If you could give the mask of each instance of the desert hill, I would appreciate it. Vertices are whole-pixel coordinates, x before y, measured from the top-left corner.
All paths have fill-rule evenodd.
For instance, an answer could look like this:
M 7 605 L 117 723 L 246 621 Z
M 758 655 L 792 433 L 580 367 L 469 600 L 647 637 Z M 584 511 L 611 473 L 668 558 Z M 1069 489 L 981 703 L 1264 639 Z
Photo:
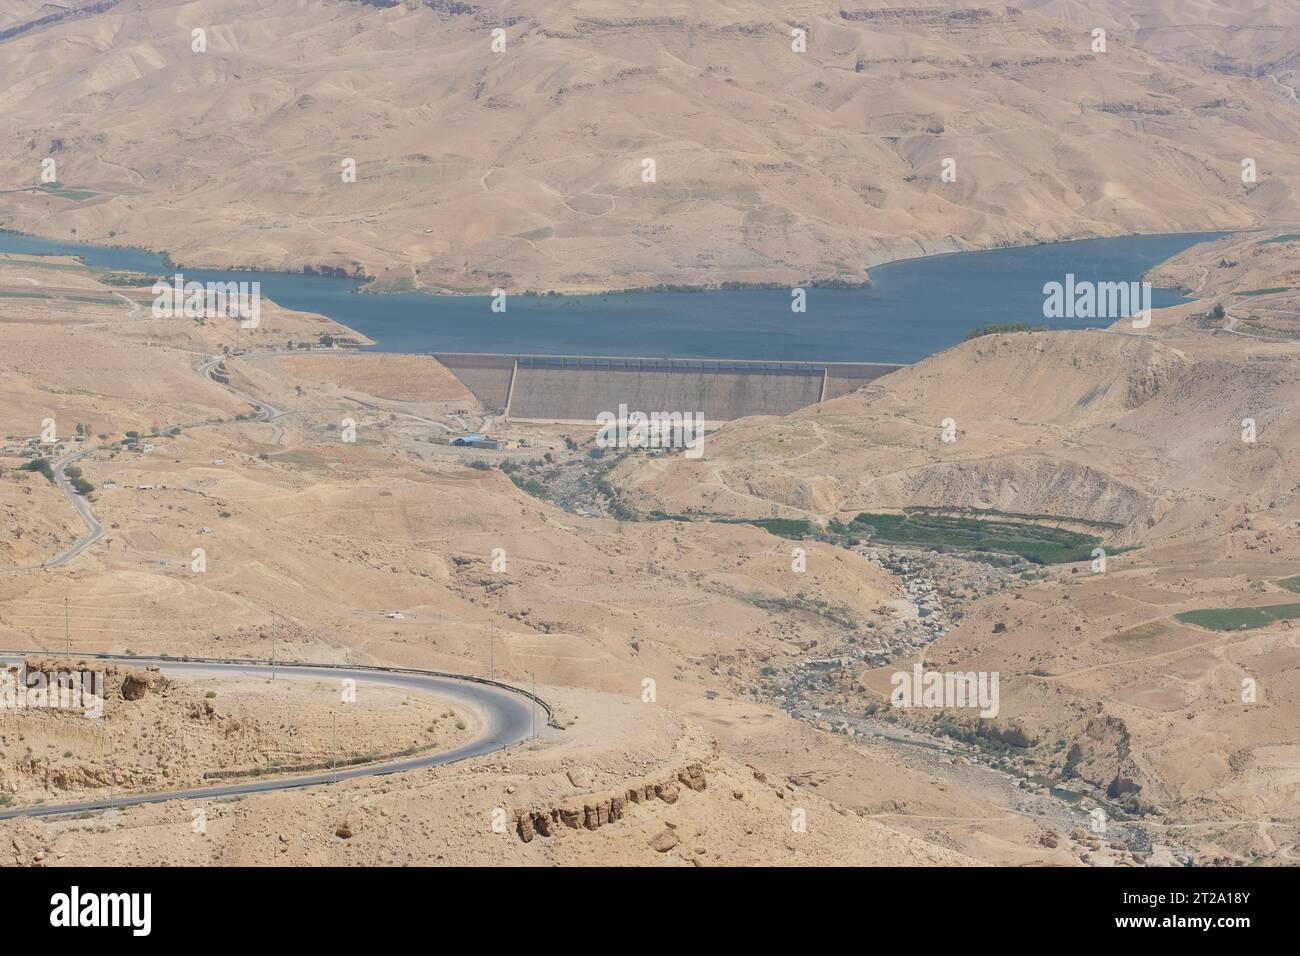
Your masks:
M 992 735 L 994 761 L 1008 759 L 1007 740 L 1029 780 L 1078 787 L 1150 818 L 1152 831 L 1197 833 L 1210 857 L 1290 861 L 1297 834 L 1294 736 L 1283 730 L 1300 706 L 1300 675 L 1292 613 L 1300 563 L 1300 420 L 1292 292 L 1272 294 L 1279 319 L 1269 331 L 1244 323 L 1235 289 L 1286 267 L 1285 242 L 1259 235 L 1218 240 L 1162 267 L 1174 275 L 1211 262 L 1206 298 L 1159 313 L 1149 329 L 1135 331 L 1128 322 L 1091 332 L 1027 332 L 981 336 L 874 382 L 863 390 L 786 417 L 739 419 L 709 436 L 701 459 L 627 457 L 613 475 L 620 492 L 635 510 L 709 519 L 784 517 L 904 576 L 909 614 L 941 615 L 939 625 L 878 630 L 864 652 L 847 643 L 830 652 L 862 662 L 854 678 L 804 685 L 806 709 L 862 729 L 861 714 L 888 713 L 891 675 L 912 666 L 1001 674 L 1002 710 L 990 725 L 953 710 L 899 718 L 944 740 L 954 734 Z M 1009 558 L 992 533 L 976 546 L 964 544 L 959 519 L 984 527 L 1072 529 L 1095 538 L 1071 557 Z M 890 524 L 854 522 L 860 511 L 910 516 L 906 528 L 939 527 L 948 538 L 927 545 L 889 537 Z M 1099 567 L 1090 549 L 1097 543 L 1111 553 Z M 991 578 L 987 568 L 1009 568 L 1009 579 Z
M 2 288 L 43 290 L 39 298 L 0 297 L 0 333 L 13 347 L 0 362 L 4 417 L 16 431 L 13 465 L 40 453 L 27 441 L 54 400 L 56 420 L 89 424 L 91 438 L 75 444 L 62 428 L 53 458 L 75 447 L 104 536 L 67 563 L 40 567 L 88 533 L 66 497 L 38 472 L 0 472 L 0 502 L 15 504 L 0 582 L 0 645 L 16 649 L 248 657 L 344 663 L 386 662 L 533 682 L 558 713 L 542 742 L 462 765 L 229 804 L 210 803 L 207 833 L 191 832 L 191 804 L 178 802 L 46 823 L 21 820 L 0 825 L 16 864 L 71 862 L 113 854 L 120 862 L 371 863 L 431 862 L 858 863 L 1079 862 L 1083 844 L 1040 844 L 1044 832 L 1069 833 L 1069 816 L 1045 804 L 1039 816 L 1005 818 L 1008 783 L 991 773 L 973 789 L 950 787 L 929 755 L 899 760 L 877 742 L 818 732 L 757 693 L 756 675 L 802 661 L 897 599 L 897 582 L 846 551 L 808 542 L 808 573 L 792 573 L 792 543 L 749 525 L 642 523 L 572 513 L 525 491 L 502 465 L 537 469 L 589 459 L 590 436 L 542 426 L 491 425 L 512 447 L 496 454 L 446 445 L 447 436 L 492 421 L 433 359 L 287 347 L 320 319 L 265 306 L 266 321 L 221 361 L 221 380 L 201 373 L 229 339 L 231 321 L 143 320 L 134 310 L 135 290 L 97 302 L 95 272 L 9 259 L 0 268 Z M 118 702 L 109 737 L 99 722 L 23 711 L 0 715 L 0 800 L 10 807 L 188 784 L 206 770 L 270 774 L 319 761 L 332 695 L 276 681 L 277 687 L 183 684 L 142 702 Z M 460 729 L 435 706 L 394 695 L 362 713 L 339 715 L 340 750 L 352 755 L 422 744 L 451 745 Z M 533 821 L 583 815 L 587 806 L 607 808 L 592 824 L 540 834 Z M 952 832 L 937 833 L 929 817 L 970 819 Z M 132 450 L 126 430 L 139 430 L 154 450 Z M 502 834 L 490 825 L 498 807 L 515 822 Z M 650 786 L 664 791 L 635 804 L 625 794 Z M 792 829 L 793 810 L 807 814 L 807 831 Z M 355 441 L 343 440 L 344 419 L 355 422 Z
M 979 337 L 880 380 L 868 388 L 780 419 L 746 419 L 730 424 L 709 438 L 709 452 L 696 461 L 627 465 L 620 474 L 622 486 L 644 510 L 698 511 L 746 516 L 851 517 L 856 511 L 921 505 L 983 508 L 1078 517 L 1142 528 L 1143 537 L 1160 538 L 1167 517 L 1186 501 L 1213 509 L 1239 503 L 1244 495 L 1273 508 L 1294 502 L 1294 483 L 1287 481 L 1300 437 L 1287 409 L 1295 405 L 1300 378 L 1278 347 L 1243 345 L 1226 353 L 1206 331 L 1187 341 L 1140 336 L 1119 327 L 1110 331 L 1017 333 Z M 1261 440 L 1252 446 L 1241 441 L 1242 419 L 1253 419 Z M 942 440 L 946 420 L 952 420 L 952 442 Z
M 379 288 L 572 289 L 864 277 L 863 267 L 902 256 L 1075 237 L 1207 229 L 1299 220 L 1295 38 L 1300 10 L 1292 0 L 1245 12 L 1233 4 L 1091 4 L 773 3 L 524 2 L 360 4 L 346 0 L 215 0 L 93 5 L 82 15 L 43 20 L 43 5 L 9 2 L 0 87 L 9 129 L 0 169 L 11 190 L 0 196 L 0 226 L 59 238 L 146 246 L 193 266 L 330 267 L 377 276 Z M 46 158 L 55 160 L 60 190 L 35 190 Z M 1094 27 L 1108 30 L 1106 52 L 1092 52 Z M 807 30 L 807 52 L 791 50 L 794 28 Z M 206 53 L 191 52 L 195 28 L 206 30 Z M 1241 180 L 1243 158 L 1256 161 L 1256 180 Z M 505 51 L 491 50 L 493 29 L 505 30 Z M 956 161 L 956 181 L 941 178 L 948 158 Z M 355 183 L 342 179 L 347 159 L 356 161 Z M 654 181 L 643 181 L 644 160 L 655 162 Z

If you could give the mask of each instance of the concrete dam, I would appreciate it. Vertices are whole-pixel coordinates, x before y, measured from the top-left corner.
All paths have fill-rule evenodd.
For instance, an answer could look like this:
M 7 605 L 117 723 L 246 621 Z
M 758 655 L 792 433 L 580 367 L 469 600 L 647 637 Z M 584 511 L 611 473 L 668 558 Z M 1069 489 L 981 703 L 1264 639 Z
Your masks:
M 702 413 L 706 422 L 715 423 L 753 415 L 784 415 L 806 406 L 847 394 L 902 366 L 893 364 L 794 362 L 582 356 L 550 356 L 473 353 L 433 353 L 433 357 L 455 374 L 486 408 L 501 411 L 513 421 L 591 424 L 601 412 L 617 412 L 621 404 L 633 411 Z

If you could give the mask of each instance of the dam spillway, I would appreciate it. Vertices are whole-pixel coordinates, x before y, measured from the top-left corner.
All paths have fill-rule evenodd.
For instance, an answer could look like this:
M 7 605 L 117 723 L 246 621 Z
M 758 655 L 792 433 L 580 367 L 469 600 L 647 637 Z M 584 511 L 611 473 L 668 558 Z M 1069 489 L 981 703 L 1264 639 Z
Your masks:
M 505 414 L 510 420 L 555 423 L 591 423 L 601 412 L 616 412 L 620 406 L 647 412 L 699 412 L 707 422 L 721 422 L 754 415 L 782 415 L 853 391 L 902 366 L 896 364 L 581 356 L 556 356 L 473 353 L 433 353 L 432 357 L 451 370 L 485 407 Z

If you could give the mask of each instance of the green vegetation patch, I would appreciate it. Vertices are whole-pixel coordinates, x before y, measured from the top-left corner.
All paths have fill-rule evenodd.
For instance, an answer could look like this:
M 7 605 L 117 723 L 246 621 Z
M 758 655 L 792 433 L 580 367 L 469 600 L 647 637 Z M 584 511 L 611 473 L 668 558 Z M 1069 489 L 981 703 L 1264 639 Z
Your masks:
M 1084 561 L 1091 558 L 1093 549 L 1102 542 L 1099 537 L 1078 532 L 1020 521 L 994 520 L 955 515 L 915 512 L 900 514 L 875 514 L 863 512 L 853 519 L 849 528 L 870 533 L 873 541 L 902 545 L 924 546 L 942 550 L 965 550 L 1013 554 L 1035 563 L 1046 564 Z
M 51 463 L 48 458 L 41 457 L 37 457 L 21 466 L 20 470 L 32 472 L 37 472 L 45 476 L 47 480 L 53 481 L 54 477 Z
M 291 465 L 314 469 L 323 469 L 329 467 L 329 462 L 322 457 L 311 452 L 303 450 L 295 450 L 286 452 L 271 454 L 267 456 L 269 460 L 277 463 Z
M 68 465 L 63 470 L 64 474 L 68 479 L 73 488 L 80 494 L 84 496 L 94 490 L 94 485 L 84 478 L 81 469 L 74 465 Z
M 1106 638 L 1105 643 L 1124 644 L 1146 643 L 1172 632 L 1170 627 L 1160 622 L 1152 622 L 1136 626 Z
M 0 290 L 0 297 L 7 298 L 30 299 L 42 299 L 47 300 L 57 298 L 48 292 L 39 290 Z M 121 301 L 114 298 L 85 295 L 70 294 L 56 297 L 63 301 L 83 302 L 104 305 L 114 305 Z
M 58 182 L 40 185 L 38 188 L 46 193 L 74 201 L 79 201 L 94 197 L 96 193 L 86 190 L 69 188 Z
M 367 291 L 379 294 L 384 294 L 410 292 L 417 290 L 412 276 L 407 275 L 374 280 L 367 287 Z
M 772 612 L 796 613 L 800 612 L 818 616 L 840 626 L 851 629 L 856 627 L 858 623 L 851 611 L 847 608 L 816 599 L 810 599 L 802 596 L 788 597 L 769 597 L 758 594 L 741 595 L 742 600 L 754 607 Z
M 1278 621 L 1300 619 L 1300 603 L 1257 606 L 1256 607 L 1194 610 L 1180 613 L 1175 616 L 1180 622 L 1216 631 L 1247 630 L 1268 626 Z
M 150 286 L 165 280 L 140 272 L 108 272 L 97 277 L 97 281 L 104 285 L 131 288 Z
M 1124 527 L 1122 523 L 1068 516 L 1062 516 L 1039 513 L 1028 513 L 1008 512 L 997 509 L 970 507 L 942 506 L 912 506 L 902 509 L 907 513 L 962 514 L 999 517 L 1031 522 L 1056 522 L 1080 525 L 1111 530 L 1120 530 Z
M 1296 593 L 1300 593 L 1300 575 L 1277 581 L 1279 586 Z
M 656 510 L 649 513 L 649 519 L 658 521 L 665 520 L 688 522 L 701 520 L 725 524 L 746 524 L 762 528 L 772 534 L 790 539 L 799 540 L 814 533 L 812 522 L 806 519 L 771 518 L 751 519 L 727 517 L 705 514 L 696 515 L 678 514 L 671 514 Z
M 1274 287 L 1242 291 L 1234 293 L 1241 296 L 1259 296 L 1280 293 L 1290 291 L 1290 287 Z
M 772 534 L 783 537 L 798 540 L 812 533 L 812 525 L 810 521 L 805 519 L 772 518 L 762 519 L 756 519 L 713 518 L 709 520 L 730 524 L 747 524 L 762 528 Z
M 1007 323 L 990 323 L 971 330 L 965 337 L 966 341 L 986 335 L 1021 332 L 1046 331 L 1046 327 L 1034 327 L 1022 322 L 1011 322 Z
M 1300 241 L 1300 234 L 1285 234 L 1263 240 L 1259 243 L 1260 245 L 1287 242 Z

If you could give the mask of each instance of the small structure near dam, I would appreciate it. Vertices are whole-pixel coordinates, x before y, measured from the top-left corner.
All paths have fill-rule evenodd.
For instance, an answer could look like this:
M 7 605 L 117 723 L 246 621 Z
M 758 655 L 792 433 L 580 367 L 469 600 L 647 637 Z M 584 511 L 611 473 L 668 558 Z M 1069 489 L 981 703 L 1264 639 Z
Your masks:
M 647 412 L 699 412 L 707 422 L 721 422 L 753 415 L 783 415 L 812 404 L 849 393 L 902 366 L 891 364 L 861 363 L 778 362 L 735 360 L 577 356 L 506 355 L 478 353 L 434 353 L 433 357 L 455 374 L 485 407 L 503 412 L 510 420 L 555 423 L 592 423 L 601 412 L 616 412 L 620 407 Z

